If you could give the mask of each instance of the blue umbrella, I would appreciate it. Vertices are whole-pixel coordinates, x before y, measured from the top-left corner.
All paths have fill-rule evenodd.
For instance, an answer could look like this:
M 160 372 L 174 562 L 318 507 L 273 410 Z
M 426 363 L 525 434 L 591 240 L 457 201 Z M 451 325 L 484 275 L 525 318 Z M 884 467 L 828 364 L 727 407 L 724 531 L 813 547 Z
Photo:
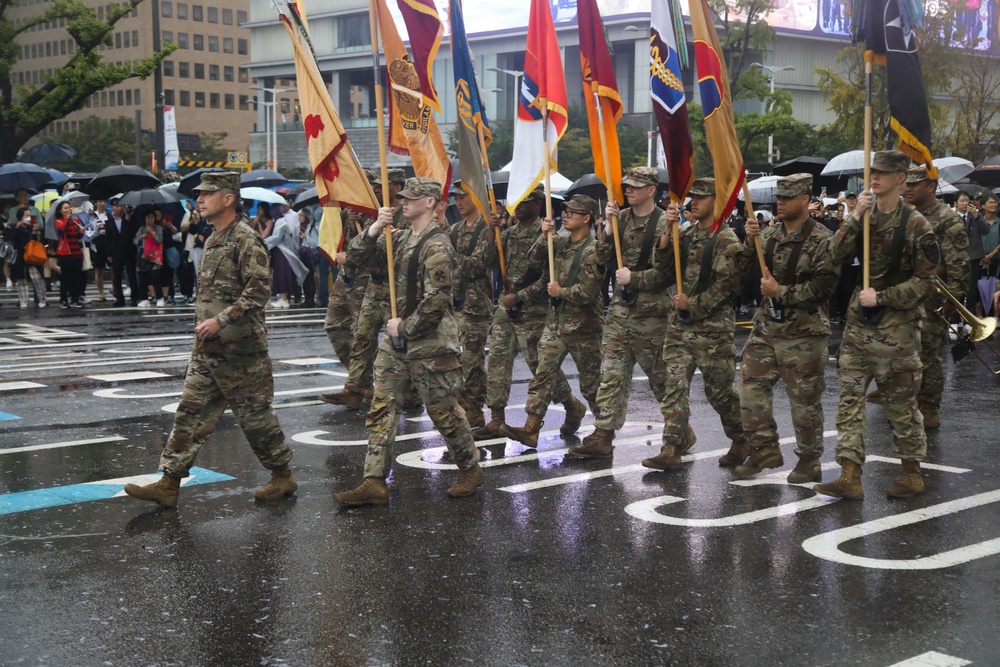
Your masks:
M 30 148 L 25 151 L 18 160 L 22 162 L 37 163 L 42 163 L 61 162 L 76 156 L 76 151 L 71 147 L 62 143 L 52 142 L 45 142 Z
M 10 163 L 0 167 L 0 191 L 15 192 L 20 189 L 35 190 L 51 181 L 52 175 L 44 168 L 31 163 Z
M 987 275 L 978 280 L 978 287 L 984 314 L 989 315 L 992 309 L 995 289 L 998 280 L 995 276 Z

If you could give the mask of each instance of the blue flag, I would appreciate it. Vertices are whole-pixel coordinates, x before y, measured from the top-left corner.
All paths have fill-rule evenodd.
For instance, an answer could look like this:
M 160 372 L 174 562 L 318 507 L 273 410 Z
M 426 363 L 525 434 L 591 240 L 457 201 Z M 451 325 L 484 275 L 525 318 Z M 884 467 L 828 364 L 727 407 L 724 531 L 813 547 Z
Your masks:
M 459 149 L 459 175 L 464 189 L 473 199 L 477 207 L 485 216 L 489 200 L 485 172 L 484 149 L 491 142 L 492 138 L 483 104 L 481 100 L 473 61 L 468 44 L 460 0 L 451 0 L 449 9 L 451 28 L 451 45 L 454 68 L 455 90 L 459 122 L 456 127 Z M 484 141 L 480 145 L 480 133 Z

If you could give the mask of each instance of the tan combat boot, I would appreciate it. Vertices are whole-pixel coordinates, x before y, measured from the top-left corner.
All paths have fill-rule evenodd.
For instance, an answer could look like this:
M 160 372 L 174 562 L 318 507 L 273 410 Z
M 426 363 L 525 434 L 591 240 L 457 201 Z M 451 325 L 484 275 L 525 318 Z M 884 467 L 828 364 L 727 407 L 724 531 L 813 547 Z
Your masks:
M 482 427 L 475 429 L 472 433 L 474 440 L 482 440 L 493 439 L 506 436 L 505 410 L 491 410 L 491 420 Z
M 757 474 L 766 469 L 781 467 L 784 463 L 782 454 L 778 446 L 765 446 L 755 448 L 744 462 L 734 468 L 734 473 L 736 477 L 743 478 L 747 478 Z
M 357 410 L 361 408 L 366 397 L 364 393 L 345 388 L 338 392 L 319 395 L 319 400 L 332 405 L 340 405 L 352 410 Z
M 800 457 L 798 462 L 795 467 L 789 474 L 787 478 L 788 483 L 793 484 L 799 484 L 811 482 L 821 482 L 822 478 L 821 466 L 818 457 Z
M 861 480 L 862 470 L 861 466 L 849 460 L 844 459 L 841 463 L 842 469 L 840 477 L 829 483 L 814 485 L 813 490 L 817 493 L 825 496 L 855 500 L 863 500 L 864 496 Z
M 507 426 L 505 428 L 505 432 L 508 437 L 528 447 L 533 448 L 537 447 L 538 438 L 543 422 L 541 417 L 537 415 L 529 415 L 527 420 L 524 426 L 519 428 Z
M 262 501 L 272 501 L 280 499 L 295 492 L 298 487 L 290 470 L 286 464 L 280 468 L 272 470 L 271 478 L 269 482 L 255 493 L 255 499 Z
M 471 428 L 476 429 L 485 426 L 485 419 L 481 405 L 468 400 L 464 396 L 460 396 L 459 402 L 465 411 L 467 419 Z
M 875 402 L 878 402 L 882 400 L 882 395 L 880 389 L 876 388 L 868 393 L 866 396 L 867 400 Z
M 911 460 L 903 460 L 900 475 L 896 482 L 887 490 L 887 497 L 892 498 L 908 499 L 924 492 L 924 483 L 921 475 L 919 462 Z
M 733 441 L 728 452 L 719 459 L 719 466 L 733 468 L 743 463 L 751 453 L 751 446 L 745 436 Z
M 940 428 L 941 423 L 937 408 L 927 403 L 922 403 L 918 406 L 923 416 L 923 426 L 925 430 L 931 430 Z
M 688 424 L 683 444 L 677 448 L 677 454 L 682 456 L 692 449 L 697 441 L 697 437 L 692 427 Z
M 665 471 L 672 470 L 676 470 L 682 467 L 682 460 L 677 447 L 674 445 L 662 445 L 660 452 L 657 456 L 642 460 L 642 465 L 648 468 Z
M 483 484 L 485 477 L 483 470 L 478 463 L 474 463 L 470 467 L 459 471 L 458 477 L 453 485 L 448 488 L 447 493 L 448 496 L 454 498 L 470 496 L 475 492 L 477 488 Z
M 334 495 L 334 499 L 341 504 L 352 506 L 371 505 L 386 505 L 389 500 L 389 491 L 385 480 L 381 478 L 367 477 L 360 486 L 352 490 L 338 493 Z
M 566 416 L 563 424 L 560 429 L 560 434 L 564 436 L 569 436 L 575 434 L 579 429 L 587 410 L 587 406 L 571 395 L 569 400 L 563 404 L 566 411 Z
M 176 507 L 178 498 L 181 479 L 165 473 L 157 482 L 143 486 L 139 486 L 135 484 L 126 484 L 124 490 L 128 495 L 141 500 L 156 502 L 163 507 L 168 508 Z
M 583 439 L 580 445 L 569 448 L 568 455 L 579 458 L 606 459 L 612 457 L 614 448 L 612 444 L 615 436 L 615 430 L 596 428 L 594 432 Z

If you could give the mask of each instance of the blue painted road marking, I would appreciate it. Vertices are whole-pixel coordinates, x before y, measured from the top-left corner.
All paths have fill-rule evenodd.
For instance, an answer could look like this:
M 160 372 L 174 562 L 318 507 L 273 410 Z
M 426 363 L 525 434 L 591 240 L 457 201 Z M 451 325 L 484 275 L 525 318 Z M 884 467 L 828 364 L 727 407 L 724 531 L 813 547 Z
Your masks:
M 10 514 L 43 508 L 108 499 L 125 495 L 123 488 L 126 483 L 147 484 L 157 481 L 161 477 L 160 473 L 149 474 L 43 489 L 34 490 L 0 495 L 0 515 Z M 182 480 L 182 486 L 187 486 L 233 480 L 234 477 L 202 468 L 196 467 L 190 469 L 190 476 Z
M 11 413 L 0 412 L 0 421 L 4 421 L 21 419 L 21 417 L 16 415 L 10 414 Z

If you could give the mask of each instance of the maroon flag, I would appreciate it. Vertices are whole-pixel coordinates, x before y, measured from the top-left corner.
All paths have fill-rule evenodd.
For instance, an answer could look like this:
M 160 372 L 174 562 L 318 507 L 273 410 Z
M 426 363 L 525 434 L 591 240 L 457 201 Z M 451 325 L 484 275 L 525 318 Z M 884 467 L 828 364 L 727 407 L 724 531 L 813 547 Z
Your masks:
M 432 78 L 432 72 L 434 60 L 442 41 L 443 27 L 433 0 L 397 0 L 408 33 L 415 69 L 420 82 L 421 91 L 427 103 L 440 113 L 441 109 Z

